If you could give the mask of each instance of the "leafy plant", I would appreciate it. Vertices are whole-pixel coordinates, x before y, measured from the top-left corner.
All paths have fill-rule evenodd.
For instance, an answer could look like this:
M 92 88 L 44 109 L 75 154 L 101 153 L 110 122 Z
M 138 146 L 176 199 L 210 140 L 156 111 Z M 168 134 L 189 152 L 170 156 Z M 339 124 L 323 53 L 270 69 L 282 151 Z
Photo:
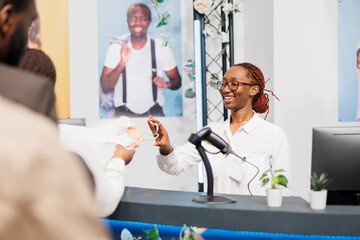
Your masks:
M 269 169 L 263 173 L 259 180 L 262 181 L 262 186 L 264 186 L 270 182 L 271 183 L 271 187 L 272 189 L 276 189 L 278 185 L 280 185 L 286 187 L 287 187 L 288 181 L 288 179 L 283 175 L 279 173 L 285 172 L 285 170 L 283 169 L 275 170 L 273 171 L 271 167 L 270 169 Z
M 187 89 L 185 92 L 185 97 L 188 98 L 194 98 L 195 96 L 195 88 L 194 84 L 195 74 L 195 70 L 194 61 L 191 59 L 189 59 L 185 64 L 183 68 L 191 83 L 191 88 Z
M 322 173 L 319 177 L 314 171 L 311 177 L 311 189 L 315 191 L 320 191 L 324 189 L 330 184 L 332 180 L 328 178 L 327 173 Z
M 197 228 L 187 227 L 185 223 L 179 235 L 179 240 L 204 240 L 204 238 L 200 235 L 207 229 L 205 228 Z M 185 236 L 182 236 L 183 235 Z
M 167 24 L 169 23 L 171 15 L 167 12 L 168 11 L 161 13 L 158 9 L 159 4 L 165 3 L 164 2 L 164 0 L 151 0 L 152 4 L 149 5 L 154 9 L 159 19 L 156 28 L 160 28 L 160 34 L 162 38 L 162 46 L 165 47 L 172 44 L 172 38 L 166 37 L 164 31 Z
M 152 229 L 148 230 L 143 230 L 145 233 L 147 237 L 147 239 L 157 240 L 161 240 L 161 238 L 159 234 L 159 230 L 158 232 L 157 228 L 155 224 Z
M 227 58 L 229 57 L 226 52 L 229 46 L 231 40 L 229 36 L 229 31 L 227 24 L 229 14 L 233 15 L 236 13 L 240 12 L 240 0 L 236 0 L 230 2 L 226 0 L 194 0 L 193 3 L 194 9 L 198 12 L 203 15 L 204 24 L 203 33 L 205 37 L 212 40 L 216 40 L 216 44 L 221 40 L 221 44 L 215 46 L 221 46 L 220 51 L 215 55 L 212 50 L 208 52 L 205 48 L 206 58 L 210 60 L 206 65 L 205 69 L 206 73 L 206 84 L 216 90 L 218 90 L 216 86 L 217 81 L 223 76 L 218 77 L 218 66 L 221 67 L 220 61 L 222 57 Z M 196 90 L 194 86 L 194 77 L 196 76 L 190 77 L 189 75 L 189 80 L 191 81 L 192 87 L 185 91 L 185 98 L 194 98 Z M 216 68 L 211 67 L 212 63 L 216 65 Z
M 203 240 L 205 239 L 201 237 L 201 233 L 202 233 L 207 229 L 205 228 L 187 227 L 185 223 L 184 225 L 180 232 L 179 236 L 179 240 Z M 157 240 L 161 240 L 161 238 L 158 230 L 156 225 L 154 225 L 152 229 L 148 230 L 143 230 L 146 235 L 146 239 Z M 121 240 L 138 240 L 143 239 L 140 237 L 133 237 L 131 233 L 125 228 L 124 228 L 121 233 Z
M 208 5 L 204 1 L 199 0 L 194 2 L 194 8 L 204 15 L 205 19 L 205 27 L 203 33 L 212 39 L 220 38 L 223 43 L 227 43 L 223 49 L 221 55 L 225 52 L 226 47 L 229 41 L 229 38 L 227 30 L 223 31 L 222 28 L 226 23 L 226 19 L 228 15 L 240 12 L 239 5 L 239 1 L 235 1 L 234 5 L 224 0 L 212 0 L 211 6 L 207 7 L 204 12 L 198 10 L 196 5 L 203 5 L 201 6 Z M 219 8 L 221 11 L 219 12 Z

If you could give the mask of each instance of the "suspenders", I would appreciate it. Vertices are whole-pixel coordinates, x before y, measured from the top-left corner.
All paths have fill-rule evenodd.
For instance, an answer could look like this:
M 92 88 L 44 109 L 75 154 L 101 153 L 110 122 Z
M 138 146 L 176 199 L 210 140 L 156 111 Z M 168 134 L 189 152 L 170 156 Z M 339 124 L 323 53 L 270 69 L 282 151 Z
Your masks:
M 155 42 L 152 38 L 151 41 L 151 52 L 152 70 L 152 80 L 157 76 L 156 55 L 155 57 Z M 156 104 L 157 98 L 157 88 L 156 84 L 152 81 L 152 86 L 153 98 L 153 99 Z
M 126 103 L 127 101 L 127 93 L 126 88 L 127 90 L 126 85 L 127 87 L 126 80 L 126 68 L 125 66 L 122 72 L 122 83 L 123 89 L 122 87 L 123 93 L 123 103 Z
M 151 39 L 151 53 L 152 71 L 152 80 L 157 76 L 156 55 L 155 57 L 155 43 L 154 39 Z M 126 103 L 127 101 L 127 96 L 126 85 L 127 87 L 126 80 L 126 68 L 125 66 L 122 72 L 123 98 L 123 103 Z M 153 98 L 153 99 L 156 104 L 157 98 L 157 88 L 156 84 L 152 81 L 152 86 Z

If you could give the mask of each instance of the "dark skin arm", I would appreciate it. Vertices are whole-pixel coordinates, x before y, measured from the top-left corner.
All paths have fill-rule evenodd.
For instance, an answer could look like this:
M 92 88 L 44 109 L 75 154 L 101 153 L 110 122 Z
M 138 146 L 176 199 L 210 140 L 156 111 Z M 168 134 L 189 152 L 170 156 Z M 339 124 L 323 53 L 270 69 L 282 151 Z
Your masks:
M 179 73 L 177 67 L 174 68 L 168 71 L 165 71 L 165 73 L 169 79 L 171 81 L 167 82 L 162 78 L 163 77 L 158 76 L 153 79 L 153 81 L 158 87 L 166 89 L 169 88 L 169 89 L 176 90 L 180 88 L 181 86 L 181 78 Z
M 162 155 L 166 155 L 170 154 L 173 150 L 173 148 L 170 142 L 169 136 L 167 131 L 164 127 L 159 121 L 155 119 L 151 116 L 150 115 L 147 121 L 149 127 L 153 134 L 156 132 L 156 124 L 158 127 L 158 131 L 159 137 L 154 141 L 156 141 L 154 145 L 155 146 L 159 147 L 159 150 Z
M 103 91 L 106 93 L 112 90 L 113 90 L 117 83 L 119 77 L 130 57 L 131 53 L 131 50 L 125 43 L 120 50 L 121 59 L 119 63 L 116 67 L 116 68 L 112 69 L 104 66 L 101 76 L 100 80 Z

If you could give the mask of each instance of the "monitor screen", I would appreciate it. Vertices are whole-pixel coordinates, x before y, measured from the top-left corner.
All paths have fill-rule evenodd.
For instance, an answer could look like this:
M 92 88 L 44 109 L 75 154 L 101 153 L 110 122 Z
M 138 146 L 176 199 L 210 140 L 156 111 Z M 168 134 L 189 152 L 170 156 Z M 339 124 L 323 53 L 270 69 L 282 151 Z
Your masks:
M 316 172 L 318 175 L 322 173 L 328 173 L 328 177 L 332 179 L 332 181 L 328 186 L 328 195 L 327 204 L 344 204 L 348 205 L 355 204 L 360 204 L 360 126 L 356 126 L 354 127 L 331 127 L 313 128 L 312 159 L 311 172 Z

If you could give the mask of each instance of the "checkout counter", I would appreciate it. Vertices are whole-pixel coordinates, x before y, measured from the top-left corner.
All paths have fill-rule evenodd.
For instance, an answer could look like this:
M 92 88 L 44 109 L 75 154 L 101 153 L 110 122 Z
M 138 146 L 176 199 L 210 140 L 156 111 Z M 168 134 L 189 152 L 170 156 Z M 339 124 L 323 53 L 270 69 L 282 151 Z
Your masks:
M 201 193 L 147 189 L 126 187 L 123 197 L 115 212 L 104 221 L 109 225 L 113 234 L 118 234 L 124 228 L 136 230 L 135 224 L 139 229 L 148 230 L 153 224 L 157 224 L 158 228 L 171 229 L 178 233 L 184 224 L 201 228 L 209 228 L 202 235 L 206 240 L 211 239 L 326 239 L 360 239 L 360 206 L 354 206 L 328 205 L 325 210 L 312 210 L 307 202 L 299 197 L 283 197 L 283 205 L 279 208 L 269 208 L 266 203 L 266 197 L 260 196 L 224 195 L 235 199 L 237 203 L 225 204 L 205 204 L 193 202 L 193 198 L 197 197 Z M 173 239 L 178 239 L 179 234 L 175 234 Z M 159 229 L 161 238 L 165 239 L 162 234 Z M 219 232 L 224 237 L 219 237 Z M 209 235 L 213 231 L 213 236 Z M 135 237 L 137 234 L 132 232 Z

